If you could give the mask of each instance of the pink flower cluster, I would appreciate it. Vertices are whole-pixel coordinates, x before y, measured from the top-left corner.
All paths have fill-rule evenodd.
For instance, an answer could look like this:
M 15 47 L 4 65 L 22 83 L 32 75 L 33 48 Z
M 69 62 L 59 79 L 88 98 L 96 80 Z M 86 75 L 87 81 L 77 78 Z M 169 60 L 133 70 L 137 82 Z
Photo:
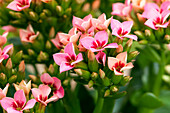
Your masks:
M 107 30 L 111 22 L 111 24 L 112 34 L 121 40 L 125 38 L 129 38 L 135 40 L 137 40 L 137 36 L 129 34 L 133 25 L 133 21 L 126 21 L 122 23 L 112 18 L 106 19 L 106 15 L 102 14 L 97 19 L 92 17 L 90 14 L 82 19 L 74 16 L 72 21 L 73 27 L 69 32 L 68 34 L 64 33 L 57 33 L 56 38 L 51 40 L 58 49 L 64 48 L 64 52 L 54 54 L 53 57 L 56 64 L 60 66 L 60 73 L 73 69 L 77 63 L 83 61 L 83 57 L 82 53 L 78 52 L 86 52 L 89 51 L 96 53 L 95 57 L 98 62 L 99 63 L 104 65 L 105 67 L 105 63 L 107 59 L 105 51 L 105 49 L 113 48 L 117 48 L 119 47 L 117 43 L 109 43 L 108 45 L 109 36 L 107 32 Z M 117 63 L 118 68 L 120 64 L 124 65 L 119 67 L 128 67 L 129 63 L 128 66 L 125 61 L 121 61 L 124 63 Z M 129 69 L 130 68 L 125 68 L 122 70 L 118 70 L 121 74 L 123 70 Z M 123 57 L 127 55 L 124 54 L 126 53 L 118 55 Z M 119 60 L 114 59 L 113 59 L 116 63 Z M 108 65 L 110 65 L 111 60 L 109 60 Z M 111 68 L 109 69 L 113 70 L 115 69 Z M 77 56 L 76 53 L 79 53 L 79 54 Z M 117 74 L 116 71 L 115 74 Z

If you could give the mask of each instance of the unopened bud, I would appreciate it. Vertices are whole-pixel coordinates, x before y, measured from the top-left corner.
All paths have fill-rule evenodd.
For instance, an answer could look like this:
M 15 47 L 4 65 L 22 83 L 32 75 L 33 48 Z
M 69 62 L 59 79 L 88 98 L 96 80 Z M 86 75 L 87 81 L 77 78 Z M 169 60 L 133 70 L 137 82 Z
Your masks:
M 28 55 L 31 56 L 35 56 L 37 54 L 33 51 L 35 50 L 29 49 L 28 50 Z
M 111 80 L 113 80 L 111 81 L 115 84 L 119 84 L 120 80 L 121 82 L 122 76 L 123 75 L 113 75 Z
M 50 10 L 46 9 L 43 10 L 43 11 L 47 16 L 51 16 L 52 14 Z
M 20 62 L 22 63 L 19 64 L 19 71 L 21 72 L 25 72 L 25 65 L 24 60 Z
M 84 70 L 88 70 L 88 68 L 87 64 L 83 62 L 80 62 L 76 64 L 75 63 L 74 68 L 79 68 Z
M 139 44 L 145 45 L 149 43 L 148 42 L 147 40 L 142 40 L 138 42 L 140 43 Z
M 14 64 L 18 64 L 22 58 L 23 52 L 24 51 L 20 51 L 17 53 L 16 54 L 12 60 Z
M 130 51 L 133 41 L 133 39 L 129 39 L 125 45 L 124 47 L 124 51 Z
M 118 92 L 120 90 L 115 86 L 111 86 L 110 89 L 112 92 Z
M 89 49 L 88 54 L 88 66 L 90 71 L 93 72 L 97 72 L 98 70 L 98 63 L 95 57 L 95 54 L 91 51 Z
M 88 84 L 89 89 L 90 88 L 93 87 L 94 82 L 92 81 L 94 80 L 90 80 Z
M 104 87 L 105 86 L 109 86 L 110 84 L 110 79 L 107 77 L 106 77 L 102 79 Z
M 33 88 L 38 88 L 38 85 L 33 83 L 31 84 Z
M 170 41 L 170 35 L 165 35 L 164 39 L 168 44 Z
M 6 68 L 8 69 L 12 69 L 12 63 L 11 58 L 9 58 L 6 64 Z
M 89 79 L 91 74 L 90 73 L 90 72 L 85 70 L 79 69 L 74 69 L 74 70 L 76 73 L 77 74 L 80 76 L 81 76 L 86 79 Z
M 120 83 L 123 87 L 125 85 L 133 78 L 129 76 L 125 76 L 125 78 L 124 76 Z
M 140 39 L 145 39 L 144 33 L 141 31 L 135 31 L 134 34 L 136 34 L 139 38 Z
M 63 14 L 63 8 L 62 7 L 58 5 L 59 6 L 56 6 L 57 15 L 62 16 Z
M 37 58 L 38 63 L 39 62 L 46 61 L 49 59 L 49 55 L 46 53 L 41 51 Z
M 65 12 L 66 15 L 71 15 L 72 10 L 71 6 L 70 8 L 67 8 Z
M 51 27 L 49 34 L 49 37 L 52 38 L 55 36 L 55 31 L 54 27 Z
M 30 19 L 35 20 L 33 21 L 38 21 L 39 18 L 37 13 L 32 11 L 29 12 Z
M 29 77 L 35 84 L 37 81 L 37 77 L 34 75 L 29 75 Z
M 98 73 L 94 72 L 91 74 L 92 79 L 95 80 L 98 78 Z
M 69 80 L 67 79 L 63 81 L 63 84 L 64 86 L 68 86 L 69 82 Z
M 7 78 L 5 74 L 4 73 L 0 73 L 0 82 L 2 82 L 6 80 Z
M 46 45 L 46 49 L 51 49 L 52 46 L 49 40 L 47 40 L 45 47 Z
M 119 53 L 121 53 L 123 51 L 123 47 L 120 43 L 120 46 L 119 44 L 117 49 L 116 47 L 116 52 Z
M 15 75 L 11 76 L 8 80 L 8 81 L 10 84 L 15 82 L 17 79 L 17 75 Z
M 54 68 L 52 64 L 51 63 L 48 69 L 48 72 L 51 74 L 55 73 L 54 72 Z
M 145 30 L 145 34 L 148 38 L 148 40 L 153 41 L 155 40 L 155 37 L 152 31 L 147 29 Z
M 104 97 L 108 97 L 110 94 L 110 90 L 108 88 L 105 92 Z
M 100 77 L 102 80 L 105 76 L 105 72 L 104 71 L 100 69 L 99 72 Z
M 133 51 L 129 53 L 128 57 L 128 61 L 130 61 L 137 57 L 137 55 L 141 52 L 135 51 Z
M 24 18 L 23 14 L 19 12 L 9 11 L 9 13 L 13 18 L 20 19 Z
M 67 9 L 69 6 L 71 0 L 62 0 L 62 1 L 61 5 L 63 9 Z

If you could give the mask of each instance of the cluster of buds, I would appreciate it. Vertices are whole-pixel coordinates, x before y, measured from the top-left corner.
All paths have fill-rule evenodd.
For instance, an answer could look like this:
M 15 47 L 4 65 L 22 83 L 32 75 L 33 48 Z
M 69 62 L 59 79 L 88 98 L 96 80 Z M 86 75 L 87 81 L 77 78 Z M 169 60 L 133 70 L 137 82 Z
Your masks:
M 55 53 L 53 56 L 55 63 L 60 66 L 59 70 L 61 74 L 67 71 L 71 72 L 69 76 L 73 77 L 76 82 L 89 86 L 90 89 L 92 87 L 96 89 L 100 88 L 104 91 L 103 96 L 116 96 L 120 95 L 124 96 L 125 92 L 119 92 L 119 87 L 126 85 L 131 79 L 130 74 L 126 71 L 134 67 L 131 62 L 127 63 L 127 61 L 130 61 L 136 57 L 139 53 L 138 51 L 130 51 L 131 47 L 133 43 L 133 40 L 137 40 L 137 36 L 130 34 L 133 23 L 132 21 L 126 21 L 122 23 L 112 18 L 106 19 L 105 14 L 101 14 L 97 19 L 92 17 L 90 14 L 82 19 L 77 17 L 73 17 L 73 27 L 68 34 L 64 33 L 58 33 L 58 37 L 53 41 L 57 44 L 61 44 L 56 46 L 63 48 L 59 53 Z M 112 35 L 108 28 L 111 22 Z M 75 72 L 78 76 L 71 75 Z

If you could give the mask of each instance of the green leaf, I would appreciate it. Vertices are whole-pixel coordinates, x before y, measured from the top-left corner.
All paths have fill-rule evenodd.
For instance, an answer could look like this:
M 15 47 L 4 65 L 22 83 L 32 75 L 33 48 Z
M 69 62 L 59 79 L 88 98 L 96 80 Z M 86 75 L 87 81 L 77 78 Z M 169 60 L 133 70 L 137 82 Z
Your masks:
M 152 108 L 150 109 L 155 109 L 161 107 L 163 104 L 161 100 L 158 100 L 160 99 L 156 97 L 153 93 L 148 92 L 144 94 L 143 94 L 140 99 L 139 102 L 139 106 L 143 107 Z

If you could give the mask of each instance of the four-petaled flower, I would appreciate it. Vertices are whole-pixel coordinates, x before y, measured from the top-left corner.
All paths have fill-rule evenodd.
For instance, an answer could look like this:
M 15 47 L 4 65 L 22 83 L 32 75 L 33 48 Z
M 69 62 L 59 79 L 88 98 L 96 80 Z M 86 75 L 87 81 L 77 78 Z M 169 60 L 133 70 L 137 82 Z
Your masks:
M 19 30 L 20 38 L 22 42 L 28 42 L 33 43 L 35 39 L 36 39 L 39 34 L 39 33 L 38 31 L 35 35 L 35 33 L 30 23 L 25 31 L 25 29 L 21 29 Z
M 3 90 L 0 88 L 0 100 L 2 100 L 5 96 L 6 98 L 7 90 L 8 92 L 9 83 L 8 83 Z
M 124 75 L 123 71 L 126 70 L 133 68 L 133 64 L 130 62 L 131 63 L 126 63 L 127 61 L 127 52 L 122 52 L 124 53 L 120 53 L 115 57 L 117 58 L 113 57 L 108 57 L 108 66 L 110 70 L 114 71 L 115 75 Z
M 1 34 L 0 37 L 0 47 L 1 47 L 7 42 L 7 38 L 6 38 L 8 34 L 8 32 L 4 32 L 1 37 Z
M 36 102 L 36 100 L 34 99 L 29 100 L 26 104 L 26 98 L 23 90 L 18 90 L 14 95 L 14 99 L 10 97 L 5 97 L 1 100 L 1 104 L 4 109 L 9 113 L 23 113 L 23 110 L 25 110 L 33 108 Z
M 80 41 L 83 46 L 87 49 L 91 50 L 93 52 L 97 52 L 102 51 L 106 48 L 116 48 L 118 47 L 117 43 L 111 43 L 107 45 L 108 41 L 108 35 L 106 31 L 100 31 L 96 33 L 93 39 L 93 37 L 86 37 L 81 39 Z
M 57 53 L 53 55 L 53 58 L 56 64 L 59 65 L 60 65 L 60 73 L 62 73 L 62 72 L 70 70 L 70 69 L 74 68 L 74 64 L 76 64 L 81 61 L 83 60 L 83 58 L 82 53 L 80 53 L 76 56 L 74 48 L 72 41 L 71 43 L 67 44 L 64 50 L 64 53 Z
M 22 10 L 30 7 L 30 4 L 32 0 L 15 0 L 11 2 L 7 7 L 8 8 L 15 11 L 21 11 Z
M 8 58 L 10 56 L 6 53 L 8 53 L 11 48 L 12 50 L 13 45 L 8 45 L 4 47 L 3 50 L 0 48 L 0 63 L 4 60 Z
M 48 97 L 51 92 L 51 88 L 47 85 L 42 84 L 38 86 L 40 87 L 39 88 L 35 88 L 31 89 L 32 91 L 32 93 L 37 102 L 41 103 L 46 106 L 47 106 L 48 103 L 54 101 L 56 101 L 60 98 L 58 96 L 54 95 L 48 99 Z
M 121 39 L 126 38 L 124 37 L 129 38 L 130 38 L 134 40 L 137 40 L 137 36 L 135 35 L 129 35 L 130 32 L 133 25 L 133 21 L 126 21 L 122 23 L 121 24 L 118 20 L 112 19 L 111 22 L 112 34 L 116 36 Z
M 64 96 L 64 90 L 62 86 L 61 87 L 61 83 L 60 79 L 59 79 L 56 77 L 52 77 L 47 73 L 43 73 L 45 74 L 42 74 L 40 78 L 42 83 L 46 85 L 52 86 L 54 90 L 53 94 L 57 96 L 59 97 L 57 98 L 63 98 Z

